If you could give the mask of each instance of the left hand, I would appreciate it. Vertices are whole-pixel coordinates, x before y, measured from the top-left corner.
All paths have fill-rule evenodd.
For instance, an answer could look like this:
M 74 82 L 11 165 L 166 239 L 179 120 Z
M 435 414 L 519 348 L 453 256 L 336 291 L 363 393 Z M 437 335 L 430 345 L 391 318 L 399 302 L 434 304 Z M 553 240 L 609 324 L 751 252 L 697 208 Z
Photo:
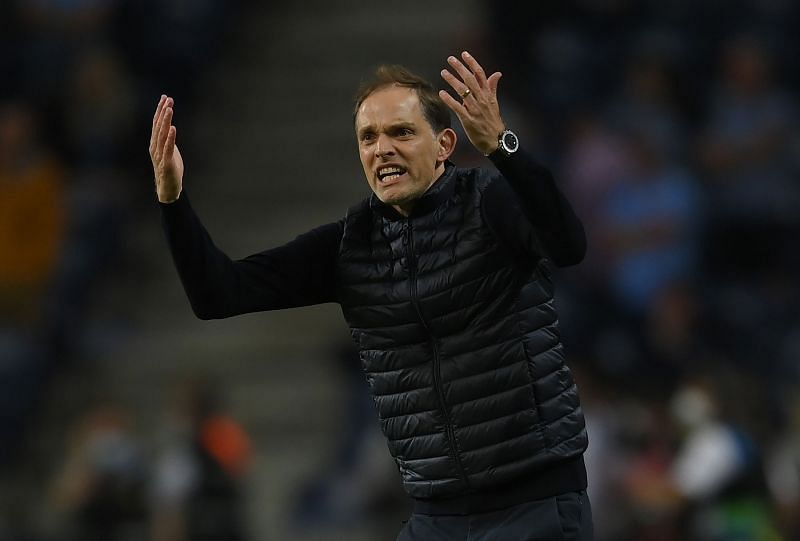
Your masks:
M 458 117 L 468 138 L 478 151 L 486 155 L 497 149 L 499 136 L 506 127 L 500 115 L 497 94 L 498 82 L 502 75 L 500 72 L 495 72 L 487 78 L 482 66 L 465 50 L 461 55 L 463 62 L 454 56 L 448 57 L 447 61 L 454 71 L 459 75 L 460 79 L 446 69 L 442 70 L 441 76 L 463 100 L 459 102 L 444 90 L 439 91 L 439 95 L 444 102 Z

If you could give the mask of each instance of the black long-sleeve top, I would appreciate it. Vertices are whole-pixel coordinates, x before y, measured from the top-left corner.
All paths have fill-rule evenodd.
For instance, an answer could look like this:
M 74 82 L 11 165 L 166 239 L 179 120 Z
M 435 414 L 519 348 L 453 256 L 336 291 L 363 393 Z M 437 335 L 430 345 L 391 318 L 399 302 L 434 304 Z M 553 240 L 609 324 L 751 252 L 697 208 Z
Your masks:
M 310 305 L 336 301 L 335 267 L 344 224 L 343 220 L 318 227 L 281 246 L 256 253 L 240 260 L 233 261 L 217 247 L 193 210 L 185 191 L 176 202 L 161 205 L 162 225 L 181 280 L 194 312 L 201 319 L 223 318 L 245 313 Z M 484 193 L 483 210 L 486 223 L 500 235 L 514 235 L 508 209 L 510 204 L 516 203 L 537 231 L 539 242 L 546 254 L 556 265 L 565 266 L 579 263 L 585 255 L 586 242 L 583 226 L 565 197 L 558 188 L 550 172 L 521 150 L 508 158 L 493 155 L 493 161 L 502 175 L 490 184 Z

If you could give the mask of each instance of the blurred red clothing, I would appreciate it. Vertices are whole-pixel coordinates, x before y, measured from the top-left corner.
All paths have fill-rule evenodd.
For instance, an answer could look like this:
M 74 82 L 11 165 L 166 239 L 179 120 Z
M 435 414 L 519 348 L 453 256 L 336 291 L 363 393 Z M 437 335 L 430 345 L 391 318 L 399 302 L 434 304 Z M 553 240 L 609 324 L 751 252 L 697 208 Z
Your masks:
M 228 474 L 234 477 L 240 477 L 247 469 L 251 455 L 251 445 L 248 436 L 235 420 L 225 415 L 213 415 L 203 422 L 200 435 L 202 445 L 205 449 L 220 465 Z

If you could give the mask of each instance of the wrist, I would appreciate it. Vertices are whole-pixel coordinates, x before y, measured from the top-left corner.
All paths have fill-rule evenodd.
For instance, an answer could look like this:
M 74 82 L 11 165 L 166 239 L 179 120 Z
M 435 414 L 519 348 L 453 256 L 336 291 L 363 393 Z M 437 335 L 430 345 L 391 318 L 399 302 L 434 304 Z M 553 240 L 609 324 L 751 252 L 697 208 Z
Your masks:
M 507 129 L 503 122 L 500 123 L 488 128 L 485 132 L 486 136 L 484 140 L 480 142 L 480 146 L 476 144 L 475 146 L 477 150 L 481 152 L 484 156 L 488 156 L 494 152 L 498 148 L 500 136 Z
M 519 146 L 519 140 L 516 134 L 512 131 L 506 128 L 504 128 L 499 134 L 491 151 L 484 154 L 492 159 L 501 158 L 508 158 L 518 150 Z
M 176 202 L 179 198 L 183 190 L 178 190 L 177 193 L 157 193 L 157 196 L 159 203 L 166 204 L 170 204 Z
M 497 141 L 493 141 L 492 145 L 488 145 L 479 150 L 483 155 L 488 157 L 495 153 L 498 149 L 498 145 Z

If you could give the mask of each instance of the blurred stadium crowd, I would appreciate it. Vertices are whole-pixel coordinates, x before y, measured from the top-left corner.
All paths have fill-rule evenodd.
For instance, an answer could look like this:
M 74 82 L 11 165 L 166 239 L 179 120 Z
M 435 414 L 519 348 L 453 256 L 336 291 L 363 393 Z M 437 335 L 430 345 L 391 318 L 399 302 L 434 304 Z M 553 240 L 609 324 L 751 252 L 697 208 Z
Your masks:
M 800 137 L 797 58 L 800 5 L 794 2 L 586 2 L 537 4 L 535 18 L 524 5 L 490 4 L 494 28 L 488 44 L 501 71 L 520 74 L 512 91 L 520 117 L 506 120 L 530 126 L 529 138 L 547 163 L 556 164 L 557 175 L 583 220 L 589 240 L 588 258 L 578 267 L 563 274 L 561 309 L 566 345 L 580 378 L 590 433 L 589 472 L 599 540 L 734 539 L 799 539 L 800 531 L 800 313 L 797 308 L 800 291 Z
M 140 205 L 152 203 L 140 179 L 151 175 L 141 152 L 147 126 L 138 119 L 148 118 L 161 90 L 167 86 L 189 101 L 192 97 L 193 81 L 214 51 L 236 2 L 171 0 L 167 1 L 88 0 L 76 1 L 29 0 L 0 3 L 0 246 L 0 348 L 3 352 L 1 397 L 4 423 L 0 424 L 0 453 L 4 458 L 38 396 L 37 392 L 57 362 L 63 364 L 81 340 L 84 311 L 106 268 L 119 253 L 125 253 L 127 217 Z
M 590 248 L 585 262 L 558 275 L 563 334 L 581 389 L 591 439 L 587 457 L 598 541 L 753 540 L 800 540 L 800 256 L 796 245 L 800 235 L 800 75 L 794 63 L 800 52 L 800 5 L 790 0 L 674 2 L 578 0 L 543 3 L 484 2 L 486 33 L 474 46 L 485 66 L 508 73 L 500 85 L 505 120 L 556 174 L 585 224 Z M 245 3 L 219 0 L 24 0 L 0 3 L 0 284 L 0 461 L 12 464 L 14 446 L 49 377 L 81 344 L 84 307 L 126 242 L 126 217 L 153 201 L 140 179 L 148 177 L 142 122 L 165 87 L 184 104 L 198 91 L 192 83 L 216 52 L 232 17 Z M 375 437 L 372 407 L 354 382 L 344 441 L 335 461 L 300 494 L 296 520 L 329 524 L 375 510 L 369 491 L 383 499 L 395 475 L 366 486 L 351 455 Z M 239 476 L 247 453 L 246 437 L 228 422 L 221 429 L 230 455 L 218 462 Z M 119 434 L 126 414 L 102 408 L 87 423 Z M 386 453 L 385 446 L 369 444 L 367 454 Z M 343 373 L 357 374 L 356 363 L 343 362 Z M 181 465 L 164 477 L 180 479 Z M 181 483 L 163 482 L 165 494 Z M 476 159 L 464 153 L 461 163 Z
M 230 22 L 245 2 L 225 0 L 16 0 L 0 2 L 0 419 L 0 464 L 5 472 L 26 460 L 20 443 L 54 374 L 67 370 L 88 342 L 87 313 L 93 298 L 100 294 L 110 269 L 138 272 L 132 261 L 130 217 L 152 203 L 152 192 L 140 181 L 153 175 L 146 158 L 147 122 L 160 92 L 169 87 L 190 107 L 195 94 L 194 81 L 214 57 Z M 64 456 L 64 468 L 53 482 L 51 505 L 73 519 L 57 523 L 57 539 L 142 539 L 146 531 L 142 454 L 132 435 L 130 413 L 116 403 L 99 404 L 75 422 Z M 234 443 L 228 454 L 246 455 L 245 437 L 208 406 L 207 391 L 197 389 L 177 417 L 186 418 L 187 434 L 172 439 L 189 445 L 196 441 L 201 456 L 210 461 L 222 432 Z M 163 481 L 152 491 L 166 511 L 170 500 L 185 496 L 188 477 L 202 475 L 202 482 L 215 483 L 209 476 L 224 477 L 224 467 L 191 469 L 184 453 L 171 453 L 160 467 Z M 29 535 L 9 524 L 5 509 L 0 520 L 0 539 L 27 539 Z M 174 517 L 162 518 L 163 539 L 176 539 Z M 229 530 L 226 539 L 237 539 Z

